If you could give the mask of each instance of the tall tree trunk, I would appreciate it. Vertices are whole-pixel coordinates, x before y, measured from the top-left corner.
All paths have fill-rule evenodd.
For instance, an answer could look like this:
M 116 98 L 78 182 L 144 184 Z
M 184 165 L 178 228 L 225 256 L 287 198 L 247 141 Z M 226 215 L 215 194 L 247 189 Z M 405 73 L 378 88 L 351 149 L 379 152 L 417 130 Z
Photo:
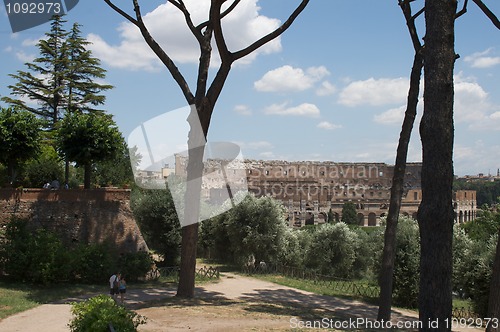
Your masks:
M 84 165 L 84 189 L 90 189 L 91 184 L 91 180 L 92 164 L 89 162 Z
M 498 238 L 492 276 L 490 284 L 489 300 L 488 309 L 488 318 L 493 318 L 497 319 L 496 323 L 490 322 L 486 329 L 487 332 L 496 332 L 500 331 L 499 323 L 500 317 L 500 230 L 499 228 Z
M 64 179 L 64 183 L 63 185 L 69 184 L 69 161 L 67 157 L 65 157 L 65 170 Z
M 179 274 L 179 282 L 176 296 L 190 298 L 194 297 L 197 243 L 198 237 L 198 228 L 203 170 L 203 159 L 209 120 L 198 115 L 209 113 L 212 107 L 208 105 L 199 106 L 200 112 L 197 108 L 192 106 L 191 112 L 188 118 L 190 129 L 188 140 L 188 154 L 186 190 L 184 200 L 184 214 L 181 218 L 182 228 L 181 253 L 181 262 Z M 202 126 L 200 129 L 200 122 Z
M 423 152 L 422 179 L 422 199 L 418 213 L 418 220 L 420 228 L 421 251 L 420 264 L 419 317 L 423 324 L 422 331 L 434 330 L 450 331 L 450 324 L 452 308 L 452 240 L 454 213 L 452 205 L 453 160 L 454 127 L 453 122 L 453 101 L 454 95 L 453 74 L 455 57 L 454 46 L 454 25 L 457 2 L 453 0 L 425 0 L 426 33 L 424 55 L 424 112 L 420 126 L 420 132 Z M 439 326 L 432 326 L 435 321 Z
M 391 191 L 391 195 L 386 227 L 380 279 L 380 293 L 378 313 L 377 319 L 387 321 L 391 319 L 391 312 L 393 281 L 393 277 L 395 258 L 396 234 L 399 215 L 404 187 L 404 180 L 408 149 L 412 130 L 417 111 L 421 73 L 423 65 L 423 59 L 420 53 L 414 55 L 414 60 L 410 77 L 410 86 L 408 95 L 407 106 L 398 145 L 393 177 Z
M 9 185 L 13 186 L 15 185 L 16 175 L 15 163 L 11 160 L 12 161 L 8 161 L 7 166 L 8 184 Z

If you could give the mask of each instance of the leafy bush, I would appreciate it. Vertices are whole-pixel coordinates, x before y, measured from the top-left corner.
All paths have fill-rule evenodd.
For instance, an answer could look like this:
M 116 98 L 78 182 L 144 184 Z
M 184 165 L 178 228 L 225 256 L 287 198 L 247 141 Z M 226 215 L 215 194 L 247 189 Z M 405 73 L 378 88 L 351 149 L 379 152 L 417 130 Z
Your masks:
M 41 188 L 44 184 L 53 180 L 62 180 L 64 177 L 64 164 L 59 158 L 55 150 L 52 146 L 44 145 L 42 147 L 42 153 L 36 158 L 30 160 L 26 163 L 25 170 L 25 177 L 23 183 L 24 187 L 30 187 Z
M 396 251 L 393 280 L 393 300 L 395 305 L 404 307 L 415 308 L 418 306 L 419 280 L 420 238 L 418 225 L 415 220 L 408 217 L 400 216 L 396 238 Z
M 105 244 L 89 244 L 87 245 L 80 245 L 71 251 L 70 256 L 71 254 L 72 277 L 76 280 L 86 283 L 98 283 L 102 282 L 104 276 L 111 275 L 112 272 L 116 271 L 116 260 L 113 259 L 113 256 L 109 246 Z
M 72 303 L 72 313 L 74 316 L 69 325 L 71 332 L 108 332 L 110 323 L 114 327 L 115 331 L 126 332 L 136 332 L 138 326 L 145 323 L 145 318 L 136 313 L 116 304 L 112 298 L 106 295 L 99 295 L 79 303 Z
M 335 224 L 324 224 L 318 227 L 312 236 L 312 242 L 307 251 L 306 258 L 306 266 L 315 270 L 322 274 L 331 275 L 338 277 L 351 277 L 353 273 L 353 267 L 356 257 L 356 251 L 359 243 L 357 234 L 353 231 L 344 223 L 340 222 Z
M 140 251 L 135 253 L 127 253 L 120 257 L 119 263 L 119 267 L 121 272 L 125 277 L 127 281 L 137 281 L 139 277 L 145 276 L 147 272 L 149 272 L 153 264 L 153 260 L 151 256 L 148 252 Z
M 3 265 L 3 269 L 10 277 L 27 282 L 40 283 L 44 284 L 63 281 L 68 281 L 70 273 L 69 255 L 59 239 L 53 234 L 43 229 L 33 231 L 29 229 L 26 221 L 19 219 L 12 219 L 7 225 L 5 232 L 5 239 L 3 244 L 0 249 L 0 255 Z
M 472 300 L 474 311 L 482 317 L 486 317 L 487 311 L 493 263 L 495 254 L 497 237 L 492 235 L 487 242 L 470 240 L 460 260 L 454 259 L 456 266 L 454 266 L 454 290 L 458 290 L 459 295 L 464 298 Z
M 141 231 L 149 247 L 154 250 L 163 257 L 165 266 L 176 266 L 180 257 L 180 243 L 181 239 L 180 230 L 181 229 L 176 212 L 172 196 L 169 190 L 143 190 L 138 188 L 134 188 L 131 199 L 131 206 L 136 220 Z

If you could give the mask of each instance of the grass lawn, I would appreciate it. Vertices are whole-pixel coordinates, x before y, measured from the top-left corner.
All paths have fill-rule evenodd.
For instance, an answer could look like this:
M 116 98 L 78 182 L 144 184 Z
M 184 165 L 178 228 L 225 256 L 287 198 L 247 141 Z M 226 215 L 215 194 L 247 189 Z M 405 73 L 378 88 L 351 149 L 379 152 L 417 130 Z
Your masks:
M 317 294 L 326 295 L 335 297 L 355 299 L 370 303 L 376 303 L 379 298 L 367 296 L 361 296 L 350 291 L 351 287 L 343 287 L 343 285 L 336 285 L 339 287 L 333 287 L 322 284 L 317 284 L 309 280 L 305 280 L 287 277 L 279 275 L 270 274 L 264 275 L 254 274 L 252 277 L 276 283 L 282 285 L 308 291 Z M 365 281 L 360 280 L 358 281 L 345 281 L 344 283 L 354 284 L 358 287 L 374 286 Z M 337 283 L 343 283 L 342 281 Z
M 4 280 L 0 280 L 0 319 L 35 307 L 39 305 L 53 302 L 81 295 L 90 294 L 106 294 L 109 292 L 107 280 L 102 284 L 97 285 L 81 284 L 64 284 L 44 286 L 23 283 L 9 282 Z M 175 287 L 176 283 L 174 278 L 162 278 L 158 280 L 143 282 L 128 282 L 130 288 L 148 288 Z M 214 281 L 204 278 L 197 278 L 196 283 L 199 284 Z
M 49 303 L 69 297 L 76 296 L 84 294 L 101 292 L 106 290 L 106 286 L 98 285 L 85 285 L 67 284 L 48 286 L 41 286 L 19 283 L 0 281 L 0 320 L 13 314 L 27 310 L 42 304 Z
M 351 292 L 330 287 L 325 285 L 312 283 L 314 282 L 299 279 L 286 277 L 279 275 L 267 274 L 269 275 L 254 274 L 252 277 L 276 283 L 282 285 L 307 291 L 318 294 L 344 298 L 357 299 L 369 303 L 377 305 L 378 303 L 378 297 L 372 297 L 360 296 Z M 471 310 L 472 304 L 470 300 L 461 299 L 453 297 L 453 308 L 463 308 Z M 352 282 L 361 287 L 369 284 L 367 281 L 360 280 Z M 418 311 L 418 309 L 409 309 L 411 310 Z

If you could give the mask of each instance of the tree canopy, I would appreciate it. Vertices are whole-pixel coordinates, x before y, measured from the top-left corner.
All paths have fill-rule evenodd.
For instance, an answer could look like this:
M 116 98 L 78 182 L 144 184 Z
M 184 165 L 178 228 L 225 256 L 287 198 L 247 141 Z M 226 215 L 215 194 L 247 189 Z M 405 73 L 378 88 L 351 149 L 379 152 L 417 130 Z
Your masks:
M 0 143 L 0 162 L 8 166 L 8 183 L 13 184 L 16 179 L 16 168 L 23 162 L 29 159 L 37 154 L 40 148 L 41 137 L 39 129 L 40 121 L 34 115 L 27 112 L 10 108 L 0 108 Z

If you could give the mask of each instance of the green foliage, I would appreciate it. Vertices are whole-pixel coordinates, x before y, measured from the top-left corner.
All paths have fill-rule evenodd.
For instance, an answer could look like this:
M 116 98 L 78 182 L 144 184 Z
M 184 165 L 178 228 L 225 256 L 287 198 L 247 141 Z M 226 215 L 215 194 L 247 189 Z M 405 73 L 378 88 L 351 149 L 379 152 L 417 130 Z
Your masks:
M 292 252 L 297 250 L 297 242 L 288 231 L 284 216 L 284 209 L 279 202 L 269 197 L 257 198 L 248 194 L 240 204 L 226 212 L 203 222 L 200 227 L 200 243 L 201 251 L 213 258 L 232 264 L 242 266 L 246 264 L 250 256 L 254 257 L 256 262 L 277 263 L 281 260 L 289 261 L 298 254 Z
M 120 257 L 119 262 L 119 268 L 123 277 L 125 277 L 127 281 L 137 281 L 141 277 L 145 276 L 147 272 L 149 272 L 154 263 L 151 256 L 148 252 L 142 251 L 134 253 L 126 253 Z
M 70 113 L 61 122 L 58 131 L 57 144 L 58 142 L 58 150 L 78 165 L 85 165 L 99 161 L 113 158 L 120 149 L 120 145 L 123 140 L 117 127 L 111 116 L 106 115 Z
M 280 250 L 278 259 L 279 263 L 287 266 L 300 267 L 304 266 L 304 257 L 303 250 L 305 244 L 310 245 L 310 235 L 305 232 L 300 232 L 289 227 L 286 227 L 283 235 L 282 246 Z
M 344 222 L 335 224 L 324 224 L 318 227 L 316 231 L 312 236 L 312 242 L 309 248 L 307 249 L 306 266 L 315 270 L 322 274 L 345 278 L 353 275 L 353 265 L 356 258 L 356 252 L 359 242 L 358 235 L 348 227 Z
M 110 246 L 105 244 L 92 244 L 84 245 L 82 244 L 70 251 L 72 271 L 72 278 L 83 283 L 101 283 L 103 279 L 103 276 L 111 275 L 112 272 L 116 270 L 117 261 L 113 259 L 112 252 Z
M 46 284 L 68 280 L 70 273 L 69 255 L 58 238 L 53 234 L 45 230 L 41 229 L 35 231 L 29 230 L 26 220 L 14 219 L 7 224 L 4 243 L 0 248 L 0 260 L 3 265 L 3 269 L 10 277 L 27 282 Z
M 145 190 L 138 188 L 134 188 L 132 192 L 131 201 L 131 206 L 136 220 L 149 247 L 163 257 L 163 264 L 166 266 L 173 266 L 177 265 L 180 255 L 180 243 L 181 239 L 180 230 L 180 224 L 178 220 L 173 200 L 170 191 L 166 190 Z
M 97 161 L 112 160 L 120 150 L 123 139 L 112 117 L 108 115 L 91 113 L 87 114 L 76 113 L 68 113 L 60 123 L 57 133 L 57 144 L 59 152 L 67 157 L 69 161 L 74 161 L 79 166 L 85 166 L 85 189 L 90 187 L 91 166 Z
M 67 62 L 65 42 L 64 41 L 68 34 L 63 27 L 65 22 L 61 17 L 56 15 L 52 18 L 50 31 L 45 34 L 46 38 L 39 41 L 37 45 L 39 50 L 39 57 L 35 58 L 32 63 L 26 63 L 27 71 L 19 71 L 15 74 L 9 75 L 17 82 L 13 85 L 9 85 L 12 95 L 20 98 L 17 99 L 3 96 L 2 100 L 21 109 L 29 111 L 45 120 L 48 126 L 52 128 L 60 117 L 59 111 L 63 108 L 65 103 L 63 82 L 67 80 L 65 76 Z
M 8 176 L 8 180 L 11 184 L 15 181 L 18 166 L 23 162 L 35 156 L 39 152 L 41 136 L 39 131 L 40 121 L 34 115 L 24 111 L 0 108 L 0 143 L 0 162 L 7 166 Z
M 354 203 L 352 202 L 347 202 L 343 204 L 342 211 L 341 221 L 346 224 L 349 225 L 359 225 L 357 216 L 356 207 Z
M 130 310 L 116 304 L 112 298 L 106 295 L 99 295 L 79 303 L 72 303 L 72 314 L 74 316 L 69 325 L 71 332 L 108 332 L 110 323 L 116 331 L 125 332 L 132 332 L 137 331 L 138 326 L 145 323 L 145 318 Z
M 228 237 L 230 241 L 230 246 L 227 251 L 231 252 L 235 260 L 235 263 L 244 264 L 251 254 L 255 257 L 256 262 L 264 261 L 268 263 L 276 263 L 282 246 L 283 235 L 287 226 L 284 219 L 284 209 L 280 202 L 268 197 L 257 198 L 252 195 L 248 195 L 242 202 L 232 209 L 228 211 L 227 216 L 228 217 L 226 226 Z
M 465 231 L 470 238 L 477 241 L 488 241 L 492 235 L 495 235 L 500 227 L 500 213 L 495 213 L 487 209 L 478 210 L 478 216 L 475 220 L 464 223 L 462 226 Z
M 419 281 L 420 238 L 418 224 L 411 217 L 399 216 L 398 228 L 396 238 L 396 251 L 393 280 L 393 300 L 395 305 L 412 308 L 416 308 L 418 305 Z
M 30 63 L 26 63 L 27 70 L 10 75 L 17 83 L 9 86 L 13 97 L 5 97 L 1 99 L 12 105 L 31 112 L 44 119 L 47 127 L 53 129 L 58 121 L 62 118 L 65 112 L 99 111 L 94 108 L 104 103 L 105 97 L 101 93 L 113 87 L 109 85 L 99 84 L 94 80 L 105 78 L 105 70 L 99 67 L 101 62 L 92 56 L 91 50 L 87 50 L 88 41 L 81 37 L 80 25 L 75 23 L 69 33 L 64 27 L 66 21 L 56 15 L 52 17 L 50 31 L 45 34 L 45 38 L 38 41 L 39 56 Z
M 367 279 L 376 280 L 375 275 L 377 270 L 376 266 L 380 263 L 381 255 L 384 244 L 384 230 L 380 227 L 355 227 L 351 229 L 358 235 L 358 241 L 355 260 L 353 264 L 353 277 Z
M 41 152 L 39 156 L 28 161 L 25 166 L 23 185 L 24 187 L 41 188 L 46 183 L 56 179 L 63 179 L 64 170 L 64 166 L 53 147 L 49 145 L 42 145 Z
M 492 206 L 498 203 L 498 199 L 500 196 L 500 181 L 485 181 L 467 182 L 463 180 L 456 180 L 453 185 L 455 190 L 475 190 L 476 194 L 477 206 Z
M 454 233 L 454 246 L 453 289 L 462 299 L 471 299 L 475 311 L 482 317 L 486 317 L 489 297 L 490 285 L 492 275 L 493 263 L 496 251 L 498 224 L 499 213 L 492 213 L 485 211 L 488 213 L 482 213 L 481 217 L 474 221 L 456 229 Z
M 129 152 L 129 149 L 123 137 L 118 152 L 112 159 L 100 161 L 95 163 L 95 169 L 94 174 L 95 178 L 93 182 L 102 187 L 112 185 L 120 187 L 125 185 L 129 185 L 134 182 L 134 176 L 132 170 Z
M 152 259 L 147 252 L 128 253 L 123 255 L 118 259 L 113 247 L 107 244 L 93 244 L 79 245 L 73 248 L 65 248 L 56 235 L 43 229 L 31 230 L 27 221 L 15 219 L 7 224 L 3 241 L 0 246 L 0 262 L 4 272 L 12 279 L 39 284 L 52 284 L 71 281 L 82 283 L 102 283 L 104 277 L 120 269 L 127 277 L 127 279 L 133 281 L 146 274 L 152 266 Z

